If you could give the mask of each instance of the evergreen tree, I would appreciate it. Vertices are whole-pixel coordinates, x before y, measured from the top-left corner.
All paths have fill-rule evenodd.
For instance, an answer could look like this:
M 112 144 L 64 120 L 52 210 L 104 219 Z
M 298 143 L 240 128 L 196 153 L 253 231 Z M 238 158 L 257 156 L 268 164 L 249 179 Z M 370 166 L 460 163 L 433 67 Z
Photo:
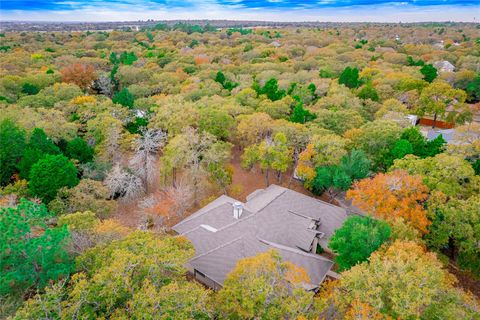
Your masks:
M 17 164 L 24 152 L 25 148 L 25 132 L 19 128 L 10 120 L 7 119 L 0 122 L 0 186 L 6 185 L 10 180 L 16 169 Z
M 69 159 L 62 155 L 46 155 L 46 156 L 33 165 L 30 171 L 29 180 L 29 185 L 31 192 L 41 198 L 44 202 L 48 202 L 54 199 L 58 190 L 63 187 L 73 187 L 78 184 L 79 180 L 77 177 L 77 170 L 73 164 Z
M 129 108 L 132 108 L 134 104 L 134 97 L 129 91 L 126 87 L 119 92 L 114 95 L 112 99 L 112 102 L 116 103 Z
M 73 266 L 73 261 L 66 250 L 70 240 L 70 236 L 67 226 L 60 228 L 53 228 L 48 225 L 50 220 L 53 216 L 46 208 L 44 204 L 38 204 L 22 199 L 16 207 L 0 208 L 0 294 L 23 294 L 26 289 L 41 289 L 51 280 L 57 280 L 62 277 L 68 276 Z
M 350 216 L 344 223 L 341 228 L 337 229 L 331 238 L 328 246 L 336 253 L 335 261 L 339 266 L 341 271 L 346 270 L 359 263 L 367 261 L 372 252 L 376 251 L 390 236 L 391 230 L 389 226 L 386 222 L 369 217 L 354 216 Z
M 340 75 L 338 82 L 341 84 L 343 84 L 349 88 L 357 88 L 359 87 L 361 83 L 359 77 L 359 70 L 356 68 L 346 67 Z

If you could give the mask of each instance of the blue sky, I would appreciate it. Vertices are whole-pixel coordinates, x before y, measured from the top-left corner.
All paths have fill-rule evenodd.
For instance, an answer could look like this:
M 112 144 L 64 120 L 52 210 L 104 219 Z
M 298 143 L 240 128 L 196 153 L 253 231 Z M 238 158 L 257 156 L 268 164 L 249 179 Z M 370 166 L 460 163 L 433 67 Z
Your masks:
M 299 0 L 269 0 L 265 1 L 253 0 L 186 0 L 182 1 L 168 0 L 150 0 L 146 1 L 124 0 L 0 0 L 0 19 L 5 20 L 69 21 L 98 21 L 164 19 L 222 19 L 245 20 L 302 21 L 376 21 L 380 22 L 443 21 L 480 21 L 480 0 L 405 0 L 401 1 L 377 0 L 317 0 L 313 1 Z

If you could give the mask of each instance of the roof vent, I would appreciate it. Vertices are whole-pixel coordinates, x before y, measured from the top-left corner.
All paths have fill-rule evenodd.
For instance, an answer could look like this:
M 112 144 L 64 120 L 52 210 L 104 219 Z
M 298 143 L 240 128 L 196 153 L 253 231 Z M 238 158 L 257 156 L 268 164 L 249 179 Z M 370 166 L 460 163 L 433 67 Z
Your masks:
M 243 204 L 241 202 L 237 201 L 233 203 L 233 216 L 235 219 L 239 219 L 241 217 L 243 210 Z

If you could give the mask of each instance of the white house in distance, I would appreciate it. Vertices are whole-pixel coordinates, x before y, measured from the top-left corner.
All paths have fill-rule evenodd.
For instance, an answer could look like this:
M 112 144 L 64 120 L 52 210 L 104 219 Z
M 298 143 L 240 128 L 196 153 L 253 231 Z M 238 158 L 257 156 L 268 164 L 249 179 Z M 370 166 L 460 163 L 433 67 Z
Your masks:
M 327 244 L 334 231 L 342 225 L 347 216 L 347 210 L 291 190 L 276 185 L 272 185 L 267 188 L 258 190 L 249 195 L 246 202 L 242 203 L 230 197 L 223 195 L 185 219 L 173 227 L 177 233 L 190 239 L 197 254 L 188 262 L 187 267 L 193 274 L 196 279 L 215 290 L 220 289 L 227 275 L 235 266 L 240 259 L 253 256 L 274 248 L 284 260 L 289 261 L 306 270 L 311 280 L 311 284 L 304 284 L 307 290 L 316 290 L 323 281 L 333 265 L 332 261 L 316 253 L 318 245 L 328 251 Z
M 442 72 L 454 72 L 455 70 L 455 66 L 451 63 L 449 61 L 443 60 L 445 61 L 438 61 L 433 63 L 433 66 L 438 70 Z

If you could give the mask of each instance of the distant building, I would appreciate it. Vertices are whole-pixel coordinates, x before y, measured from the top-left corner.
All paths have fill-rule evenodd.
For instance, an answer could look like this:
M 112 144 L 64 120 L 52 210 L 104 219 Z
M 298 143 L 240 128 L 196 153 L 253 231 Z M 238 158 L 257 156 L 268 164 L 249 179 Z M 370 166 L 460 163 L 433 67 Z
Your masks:
M 440 42 L 433 44 L 433 48 L 434 47 L 438 49 L 444 49 L 444 42 L 442 39 Z
M 187 267 L 194 275 L 196 279 L 215 290 L 220 289 L 227 275 L 236 265 L 240 259 L 253 256 L 271 249 L 277 250 L 281 257 L 305 269 L 311 280 L 311 284 L 304 284 L 306 289 L 315 290 L 322 283 L 334 262 L 316 253 L 318 246 L 328 251 L 327 244 L 334 231 L 342 225 L 347 216 L 347 210 L 286 188 L 271 184 L 268 188 L 257 190 L 248 196 L 245 204 L 230 197 L 223 195 L 173 227 L 175 231 L 191 240 L 197 255 L 188 262 Z
M 476 132 L 470 131 L 462 133 L 458 133 L 457 130 L 452 128 L 453 129 L 430 129 L 426 134 L 426 138 L 430 141 L 435 139 L 441 135 L 447 144 L 458 144 L 467 143 L 469 142 L 462 141 L 462 139 L 468 137 L 467 141 L 469 140 L 472 141 L 480 138 L 480 137 Z
M 440 134 L 447 143 L 452 143 L 453 139 L 454 141 L 455 129 L 444 129 L 436 130 L 432 129 L 428 131 L 427 134 L 426 138 L 430 141 L 436 139 Z
M 281 43 L 277 41 L 274 41 L 270 43 L 270 45 L 275 47 L 276 48 L 280 47 L 281 45 Z
M 450 62 L 445 60 L 446 61 L 438 61 L 433 63 L 434 67 L 438 70 L 442 72 L 454 72 L 455 70 L 455 66 L 451 63 Z

